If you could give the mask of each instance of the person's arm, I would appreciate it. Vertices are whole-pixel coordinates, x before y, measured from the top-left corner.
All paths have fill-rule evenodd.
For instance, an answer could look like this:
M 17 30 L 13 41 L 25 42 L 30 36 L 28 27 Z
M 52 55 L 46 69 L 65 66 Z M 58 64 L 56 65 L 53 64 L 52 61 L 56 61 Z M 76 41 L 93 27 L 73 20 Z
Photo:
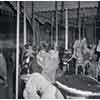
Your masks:
M 30 79 L 27 81 L 26 86 L 23 93 L 23 97 L 26 99 L 40 99 L 40 97 L 37 92 L 38 88 L 37 90 L 38 86 L 38 84 L 36 79 L 37 77 L 36 78 L 33 74 L 31 78 L 30 76 Z M 38 80 L 38 82 L 39 82 L 39 81 Z

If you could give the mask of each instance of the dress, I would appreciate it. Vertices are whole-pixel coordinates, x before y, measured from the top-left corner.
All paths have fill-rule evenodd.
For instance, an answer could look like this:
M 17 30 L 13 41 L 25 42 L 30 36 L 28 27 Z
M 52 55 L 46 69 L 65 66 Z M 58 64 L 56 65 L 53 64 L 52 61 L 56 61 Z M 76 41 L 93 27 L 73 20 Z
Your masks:
M 26 85 L 23 95 L 25 99 L 63 99 L 63 96 L 57 88 L 52 84 L 50 84 L 52 83 L 45 78 L 45 77 L 38 73 L 33 73 L 30 78 L 26 84 Z

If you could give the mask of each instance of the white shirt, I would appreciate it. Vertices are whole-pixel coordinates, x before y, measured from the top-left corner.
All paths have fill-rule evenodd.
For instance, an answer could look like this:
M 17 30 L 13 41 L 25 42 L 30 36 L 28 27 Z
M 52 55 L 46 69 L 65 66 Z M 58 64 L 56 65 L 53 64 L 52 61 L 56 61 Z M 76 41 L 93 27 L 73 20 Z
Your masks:
M 41 99 L 39 98 L 44 99 L 54 99 L 58 98 L 59 99 L 63 99 L 63 97 L 59 90 L 54 86 L 52 85 L 50 81 L 48 81 L 45 77 L 38 73 L 33 73 L 30 78 L 26 84 L 26 85 L 23 96 L 24 96 L 25 99 Z M 41 97 L 37 94 L 37 90 L 39 90 L 41 92 L 42 96 Z

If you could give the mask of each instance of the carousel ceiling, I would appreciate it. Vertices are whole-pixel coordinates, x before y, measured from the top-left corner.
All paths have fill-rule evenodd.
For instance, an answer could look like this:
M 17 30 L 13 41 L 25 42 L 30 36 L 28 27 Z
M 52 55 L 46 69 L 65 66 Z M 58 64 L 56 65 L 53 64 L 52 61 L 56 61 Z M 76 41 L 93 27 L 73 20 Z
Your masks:
M 43 12 L 48 12 L 56 10 L 55 9 L 55 2 L 53 1 L 34 1 L 33 4 L 34 2 L 33 8 L 34 6 L 34 12 L 38 13 Z M 93 8 L 98 6 L 98 2 L 96 1 L 81 1 L 80 4 L 80 8 L 91 8 L 92 7 Z M 63 8 L 66 9 L 66 8 L 74 10 L 74 8 L 78 8 L 78 2 L 76 1 L 64 1 L 63 4 Z M 32 1 L 25 1 L 26 13 L 26 14 L 30 19 L 32 16 Z M 58 11 L 59 10 L 63 9 L 62 8 L 62 1 L 58 1 L 57 4 Z M 10 1 L 10 5 L 11 3 L 16 10 L 16 1 Z

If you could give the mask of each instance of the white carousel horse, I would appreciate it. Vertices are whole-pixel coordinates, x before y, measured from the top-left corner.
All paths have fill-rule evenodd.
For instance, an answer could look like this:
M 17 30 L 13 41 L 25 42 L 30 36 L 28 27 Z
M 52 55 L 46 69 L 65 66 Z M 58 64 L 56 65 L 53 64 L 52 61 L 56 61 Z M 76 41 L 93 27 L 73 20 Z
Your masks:
M 75 72 L 76 76 L 78 72 L 78 69 L 80 66 L 83 66 L 83 58 L 80 46 L 81 42 L 80 44 L 80 40 L 76 40 L 73 47 L 74 48 L 74 52 L 72 56 L 72 57 L 76 59 Z M 82 68 L 83 68 L 84 67 L 82 67 Z M 83 72 L 84 72 L 84 71 L 83 70 Z
M 89 62 L 89 52 L 90 52 L 87 46 L 86 39 L 84 39 L 80 41 L 78 40 L 76 40 L 74 46 L 74 51 L 73 58 L 76 58 L 76 65 L 75 72 L 76 76 L 78 72 L 78 68 L 81 66 L 83 70 L 83 75 L 85 75 L 85 68 L 86 66 Z
M 93 45 L 92 49 L 91 47 L 89 54 L 90 52 L 89 62 L 89 66 L 88 73 L 93 77 L 97 79 L 98 79 L 98 74 L 100 70 L 99 67 L 99 62 L 96 61 L 97 57 L 97 54 L 96 56 L 95 51 L 96 45 Z

